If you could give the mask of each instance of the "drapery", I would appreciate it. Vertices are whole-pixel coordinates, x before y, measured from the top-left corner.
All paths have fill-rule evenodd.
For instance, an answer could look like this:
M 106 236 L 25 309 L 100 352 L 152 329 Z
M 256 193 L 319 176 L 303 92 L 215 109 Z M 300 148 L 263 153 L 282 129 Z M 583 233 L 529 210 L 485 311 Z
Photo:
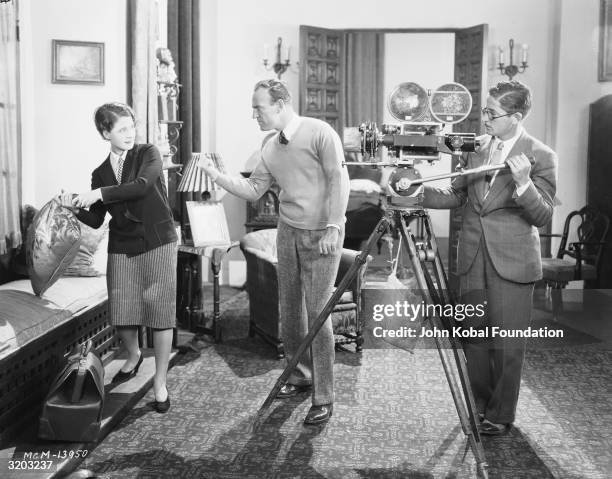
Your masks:
M 4 254 L 11 248 L 15 248 L 21 244 L 19 210 L 21 202 L 20 157 L 18 142 L 18 126 L 17 81 L 18 77 L 16 23 L 16 7 L 12 1 L 0 3 L 0 254 Z
M 128 74 L 128 101 L 134 110 L 136 117 L 136 143 L 156 143 L 158 139 L 157 84 L 156 43 L 159 37 L 157 16 L 158 12 L 156 2 L 149 0 L 130 0 L 128 4 L 128 65 L 131 65 L 131 74 Z
M 201 152 L 201 107 L 200 84 L 200 0 L 168 0 L 168 47 L 171 51 L 177 68 L 178 80 L 182 85 L 179 97 L 179 118 L 183 123 L 179 138 L 178 161 L 183 165 L 187 166 L 191 159 L 193 152 Z M 194 192 L 181 192 L 177 214 L 180 219 L 185 231 L 189 231 L 188 224 L 188 215 L 185 201 L 202 198 Z
M 200 84 L 200 0 L 168 0 L 168 47 L 171 51 L 177 68 L 178 80 L 182 85 L 179 97 L 179 119 L 184 122 L 180 134 L 179 159 L 180 163 L 185 165 L 191 157 L 192 152 L 201 152 L 201 107 Z
M 384 110 L 384 34 L 376 32 L 347 32 L 345 36 L 346 54 L 346 76 L 350 81 L 345 82 L 345 91 L 344 114 L 345 126 L 354 126 L 368 120 L 382 123 Z

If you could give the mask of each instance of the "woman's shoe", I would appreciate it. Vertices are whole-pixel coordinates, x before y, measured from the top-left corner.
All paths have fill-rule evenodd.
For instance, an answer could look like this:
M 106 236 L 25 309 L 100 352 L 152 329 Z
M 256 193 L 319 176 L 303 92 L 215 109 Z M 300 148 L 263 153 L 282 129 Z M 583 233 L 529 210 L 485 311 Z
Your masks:
M 165 413 L 169 410 L 170 406 L 170 403 L 169 392 L 167 392 L 167 396 L 166 400 L 161 402 L 156 400 L 154 400 L 153 404 L 153 408 L 159 413 Z
M 111 382 L 114 384 L 119 384 L 127 381 L 134 377 L 138 373 L 139 368 L 143 361 L 143 355 L 141 351 L 139 360 L 135 366 L 132 370 L 128 372 L 124 372 L 120 370 L 113 378 Z

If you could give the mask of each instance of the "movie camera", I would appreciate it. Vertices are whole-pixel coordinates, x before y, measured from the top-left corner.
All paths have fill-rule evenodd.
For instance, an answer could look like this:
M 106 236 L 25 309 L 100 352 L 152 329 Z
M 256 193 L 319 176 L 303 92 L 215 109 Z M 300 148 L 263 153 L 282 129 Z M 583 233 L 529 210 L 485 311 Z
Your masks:
M 388 166 L 395 167 L 389 178 L 389 190 L 388 202 L 390 206 L 405 207 L 417 207 L 422 199 L 424 182 L 467 174 L 472 174 L 478 172 L 473 170 L 462 170 L 452 173 L 424 178 L 414 166 L 422 162 L 432 163 L 440 159 L 441 154 L 448 154 L 460 157 L 463 153 L 472 152 L 479 146 L 475 133 L 443 132 L 444 126 L 462 122 L 469 114 L 472 107 L 472 98 L 467 88 L 458 83 L 446 83 L 431 93 L 414 82 L 404 82 L 397 86 L 388 98 L 388 110 L 399 123 L 384 124 L 380 130 L 375 122 L 365 122 L 357 128 L 349 128 L 345 133 L 345 147 L 347 151 L 360 151 L 364 158 L 364 162 L 346 162 L 350 165 L 378 167 Z M 387 151 L 387 161 L 377 161 L 375 158 L 382 145 Z

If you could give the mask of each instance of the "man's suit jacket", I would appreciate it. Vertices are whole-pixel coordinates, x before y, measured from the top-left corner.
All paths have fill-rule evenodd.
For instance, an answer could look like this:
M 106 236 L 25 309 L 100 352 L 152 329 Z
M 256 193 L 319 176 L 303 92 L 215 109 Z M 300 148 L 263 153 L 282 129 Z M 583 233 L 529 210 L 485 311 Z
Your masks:
M 540 246 L 538 228 L 545 225 L 551 220 L 556 189 L 557 159 L 555 152 L 523 130 L 507 158 L 522 153 L 535 160 L 530 173 L 532 183 L 519 198 L 516 194 L 516 187 L 509 168 L 499 171 L 485 199 L 486 185 L 485 174 L 469 175 L 457 177 L 448 188 L 437 188 L 426 186 L 423 205 L 428 208 L 453 208 L 463 205 L 461 230 L 459 240 L 457 274 L 466 274 L 473 262 L 483 236 L 490 257 L 499 275 L 508 280 L 521 283 L 534 282 L 542 277 Z M 477 151 L 467 157 L 467 169 L 483 165 L 487 161 L 493 141 L 489 134 L 479 138 L 481 145 Z
M 101 188 L 102 200 L 95 203 L 88 210 L 80 209 L 76 216 L 82 221 L 92 227 L 97 228 L 102 224 L 107 211 L 111 214 L 112 218 L 109 224 L 109 241 L 108 252 L 134 255 L 146 252 L 164 244 L 177 241 L 177 237 L 171 210 L 169 206 L 166 187 L 162 174 L 162 163 L 160 153 L 154 145 L 143 144 L 135 146 L 127 152 L 122 171 L 122 182 L 118 185 L 110 160 L 110 155 L 92 172 L 92 189 Z

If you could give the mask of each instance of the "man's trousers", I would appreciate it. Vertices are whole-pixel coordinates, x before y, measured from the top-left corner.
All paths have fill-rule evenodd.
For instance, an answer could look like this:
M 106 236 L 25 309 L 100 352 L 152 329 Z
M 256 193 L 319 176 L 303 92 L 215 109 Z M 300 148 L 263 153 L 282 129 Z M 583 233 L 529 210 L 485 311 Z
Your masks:
M 493 337 L 491 328 L 496 327 L 511 333 L 516 330 L 524 330 L 530 326 L 534 283 L 518 283 L 504 279 L 496 271 L 491 261 L 483 237 L 473 264 L 468 272 L 460 277 L 461 302 L 465 304 L 484 304 L 486 313 L 481 320 L 464 320 L 464 326 L 483 330 L 488 327 L 489 337 L 463 340 L 468 372 L 478 412 L 491 422 L 507 424 L 514 422 L 519 390 L 526 343 L 525 338 L 511 338 Z
M 277 238 L 277 248 L 281 329 L 281 333 L 287 358 L 291 358 L 308 332 L 309 326 L 313 324 L 332 294 L 342 251 L 344 232 L 340 234 L 335 254 L 320 255 L 318 245 L 326 230 L 305 230 L 292 227 L 279 220 Z M 289 379 L 288 383 L 300 386 L 313 384 L 313 405 L 331 404 L 334 400 L 333 384 L 334 342 L 331 320 L 329 317 L 314 339 L 309 351 L 305 352 Z

